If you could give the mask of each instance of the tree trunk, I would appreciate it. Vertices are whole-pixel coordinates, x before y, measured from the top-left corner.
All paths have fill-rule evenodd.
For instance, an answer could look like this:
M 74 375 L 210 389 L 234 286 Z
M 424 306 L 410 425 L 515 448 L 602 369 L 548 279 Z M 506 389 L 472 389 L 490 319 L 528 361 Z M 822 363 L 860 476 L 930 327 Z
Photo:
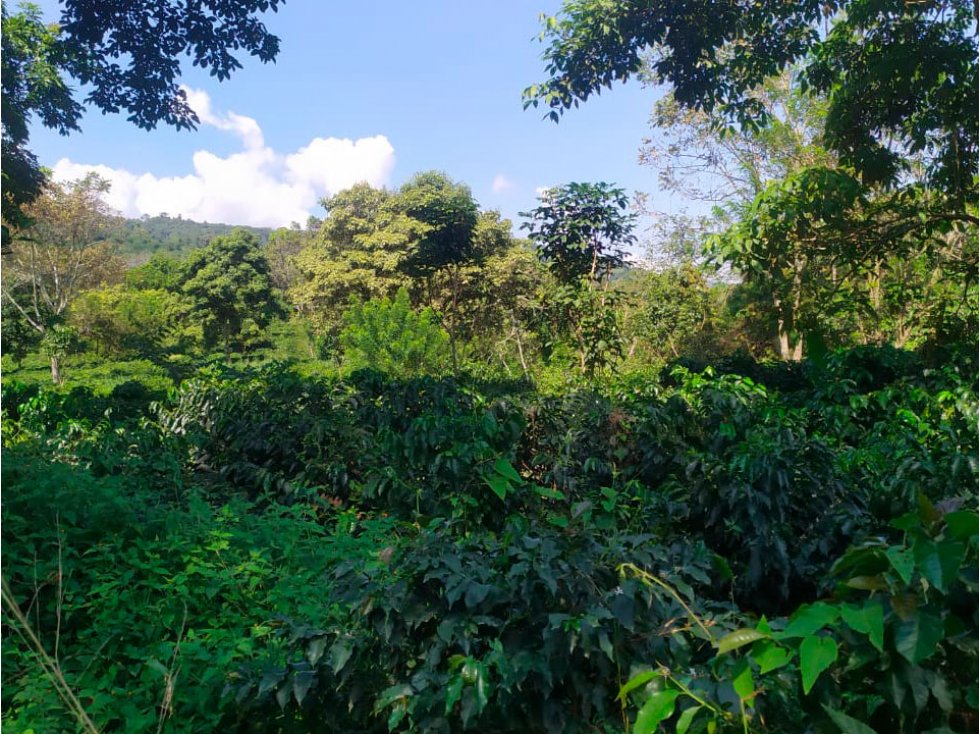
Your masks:
M 783 361 L 790 361 L 791 357 L 791 350 L 789 342 L 789 335 L 785 328 L 783 319 L 779 318 L 778 321 L 778 332 L 779 352 L 780 356 Z
M 63 379 L 60 368 L 60 361 L 58 355 L 52 355 L 50 358 L 51 373 L 52 379 L 55 385 L 60 386 L 63 384 Z

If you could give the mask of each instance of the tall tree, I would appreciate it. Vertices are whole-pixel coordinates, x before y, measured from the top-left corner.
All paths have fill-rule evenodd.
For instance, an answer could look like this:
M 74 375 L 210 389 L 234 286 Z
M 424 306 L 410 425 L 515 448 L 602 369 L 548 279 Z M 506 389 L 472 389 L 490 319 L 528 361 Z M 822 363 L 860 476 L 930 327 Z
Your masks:
M 525 90 L 526 105 L 549 107 L 553 119 L 598 91 L 641 73 L 647 58 L 655 78 L 670 85 L 679 105 L 718 114 L 747 128 L 764 126 L 770 117 L 763 104 L 749 93 L 786 68 L 801 63 L 804 84 L 826 97 L 828 104 L 824 135 L 828 147 L 867 184 L 896 181 L 907 165 L 907 153 L 922 153 L 926 159 L 929 185 L 946 196 L 945 207 L 959 213 L 979 196 L 979 84 L 979 37 L 975 33 L 979 12 L 974 0 L 941 0 L 921 4 L 899 0 L 764 0 L 748 3 L 737 0 L 566 0 L 558 17 L 547 19 L 541 38 L 549 42 L 544 54 L 548 79 Z
M 312 320 L 320 330 L 336 334 L 342 327 L 342 315 L 351 297 L 361 300 L 391 296 L 409 281 L 403 271 L 403 264 L 410 252 L 411 246 L 421 235 L 426 226 L 399 210 L 393 192 L 360 183 L 321 202 L 328 213 L 318 233 L 293 259 L 300 276 L 289 292 L 290 299 L 302 313 Z
M 243 229 L 235 229 L 228 235 L 215 238 L 208 246 L 194 252 L 185 265 L 179 288 L 188 303 L 191 319 L 201 324 L 204 343 L 207 347 L 222 345 L 226 359 L 230 354 L 232 342 L 239 338 L 246 322 L 251 320 L 259 329 L 268 326 L 274 318 L 285 316 L 284 311 L 273 290 L 269 265 L 258 240 L 253 234 Z
M 129 120 L 143 129 L 153 129 L 161 122 L 180 128 L 194 128 L 199 121 L 179 85 L 183 56 L 223 81 L 242 65 L 236 54 L 241 51 L 269 63 L 278 54 L 279 42 L 256 16 L 263 11 L 276 11 L 283 0 L 201 0 L 189 4 L 180 0 L 63 0 L 59 26 L 45 26 L 37 6 L 23 5 L 17 14 L 8 15 L 5 4 L 2 13 L 3 160 L 4 220 L 17 225 L 21 206 L 38 195 L 43 177 L 29 148 L 29 124 L 35 116 L 45 125 L 65 134 L 77 129 L 82 110 L 66 80 L 74 79 L 88 90 L 84 102 L 106 113 L 126 112 Z
M 613 269 L 623 265 L 627 247 L 634 243 L 635 215 L 628 211 L 629 201 L 624 190 L 603 182 L 595 184 L 573 183 L 548 190 L 541 195 L 538 208 L 521 214 L 530 220 L 523 225 L 537 246 L 540 256 L 556 279 L 557 287 L 549 298 L 558 308 L 559 324 L 572 334 L 578 353 L 580 370 L 584 373 L 591 373 L 609 366 L 622 351 L 618 319 L 615 312 L 617 293 L 609 289 Z
M 397 205 L 405 214 L 423 225 L 420 237 L 416 239 L 401 268 L 410 276 L 423 279 L 426 285 L 426 296 L 431 307 L 435 305 L 437 278 L 444 275 L 450 298 L 441 304 L 440 312 L 443 326 L 450 336 L 450 343 L 454 368 L 458 366 L 457 345 L 459 326 L 459 298 L 462 288 L 461 268 L 477 261 L 482 255 L 476 246 L 475 233 L 479 217 L 479 208 L 468 186 L 454 181 L 442 172 L 430 171 L 417 174 L 399 190 Z
M 43 336 L 62 320 L 70 306 L 81 291 L 121 278 L 124 263 L 114 254 L 113 247 L 103 239 L 114 223 L 115 215 L 102 198 L 109 188 L 108 183 L 93 173 L 80 180 L 67 184 L 48 183 L 42 195 L 26 207 L 25 212 L 33 223 L 28 228 L 13 230 L 9 248 L 3 257 L 2 292 L 7 305 L 17 310 L 30 326 Z M 55 352 L 51 358 L 52 379 L 57 383 L 61 382 L 59 357 Z
M 10 16 L 5 3 L 0 10 L 0 46 L 0 70 L 2 134 L 0 138 L 0 169 L 2 173 L 2 195 L 3 245 L 7 245 L 11 227 L 24 228 L 28 223 L 23 207 L 40 193 L 45 178 L 34 155 L 28 148 L 30 122 L 35 115 L 46 126 L 64 134 L 76 129 L 81 107 L 74 99 L 61 73 L 65 53 L 59 44 L 57 28 L 43 24 L 38 6 L 25 4 L 16 15 Z

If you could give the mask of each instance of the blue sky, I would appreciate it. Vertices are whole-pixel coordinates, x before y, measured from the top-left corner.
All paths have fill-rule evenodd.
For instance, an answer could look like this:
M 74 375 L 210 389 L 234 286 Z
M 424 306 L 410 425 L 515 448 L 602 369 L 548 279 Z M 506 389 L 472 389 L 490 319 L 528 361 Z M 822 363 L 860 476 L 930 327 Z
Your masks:
M 114 181 L 115 206 L 131 215 L 162 211 L 216 221 L 284 225 L 305 211 L 321 216 L 318 198 L 357 179 L 395 187 L 420 170 L 439 169 L 469 185 L 483 208 L 497 208 L 510 218 L 535 205 L 537 188 L 574 181 L 606 181 L 651 194 L 661 209 L 680 205 L 657 193 L 655 172 L 638 164 L 638 151 L 657 92 L 634 83 L 603 92 L 556 124 L 542 120 L 542 111 L 522 109 L 521 90 L 543 78 L 538 14 L 556 12 L 560 3 L 519 0 L 313 1 L 293 0 L 265 18 L 267 26 L 282 39 L 277 63 L 265 65 L 249 57 L 231 80 L 219 83 L 197 69 L 187 69 L 183 80 L 205 122 L 197 132 L 140 131 L 122 117 L 89 110 L 82 122 L 83 132 L 64 139 L 36 125 L 31 142 L 40 160 L 63 177 L 78 175 L 95 164 Z M 52 21 L 57 16 L 54 2 L 42 5 Z

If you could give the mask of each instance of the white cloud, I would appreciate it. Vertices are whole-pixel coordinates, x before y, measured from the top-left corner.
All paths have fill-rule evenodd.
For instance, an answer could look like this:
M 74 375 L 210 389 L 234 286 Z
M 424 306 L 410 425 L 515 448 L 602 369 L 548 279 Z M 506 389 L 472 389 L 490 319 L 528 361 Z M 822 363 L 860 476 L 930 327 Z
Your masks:
M 317 137 L 295 152 L 282 155 L 266 145 L 257 120 L 231 112 L 214 112 L 207 92 L 185 88 L 189 104 L 197 112 L 202 124 L 232 133 L 240 139 L 244 150 L 225 157 L 201 149 L 192 156 L 193 173 L 177 177 L 158 177 L 151 173 L 136 174 L 127 170 L 73 162 L 65 157 L 54 165 L 54 178 L 61 180 L 77 179 L 92 170 L 111 182 L 112 187 L 106 198 L 108 204 L 128 216 L 156 215 L 165 212 L 194 220 L 258 226 L 284 226 L 294 221 L 304 222 L 320 199 L 363 181 L 379 187 L 388 183 L 395 161 L 393 145 L 382 135 L 355 140 Z
M 503 174 L 499 172 L 494 178 L 492 182 L 492 191 L 497 194 L 500 194 L 512 188 L 514 183 Z

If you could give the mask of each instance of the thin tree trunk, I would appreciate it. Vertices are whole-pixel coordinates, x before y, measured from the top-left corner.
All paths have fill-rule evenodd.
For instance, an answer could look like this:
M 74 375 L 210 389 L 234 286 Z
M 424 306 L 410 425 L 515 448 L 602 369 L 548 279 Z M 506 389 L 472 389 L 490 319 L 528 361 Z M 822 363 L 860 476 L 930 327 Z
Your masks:
M 55 385 L 60 386 L 63 384 L 63 378 L 61 373 L 59 357 L 56 355 L 51 355 L 50 359 L 51 373 L 52 379 Z

